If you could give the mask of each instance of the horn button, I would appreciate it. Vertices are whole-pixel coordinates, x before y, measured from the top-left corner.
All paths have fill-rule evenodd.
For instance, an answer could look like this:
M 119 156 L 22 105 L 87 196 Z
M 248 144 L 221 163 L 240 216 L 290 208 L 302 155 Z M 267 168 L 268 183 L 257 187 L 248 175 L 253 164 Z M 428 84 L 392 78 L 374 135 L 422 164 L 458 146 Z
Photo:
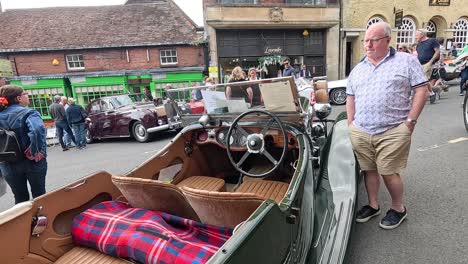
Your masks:
M 255 134 L 250 134 L 247 138 L 247 148 L 250 153 L 262 153 L 264 149 L 264 139 L 262 134 L 261 134 L 253 133 Z

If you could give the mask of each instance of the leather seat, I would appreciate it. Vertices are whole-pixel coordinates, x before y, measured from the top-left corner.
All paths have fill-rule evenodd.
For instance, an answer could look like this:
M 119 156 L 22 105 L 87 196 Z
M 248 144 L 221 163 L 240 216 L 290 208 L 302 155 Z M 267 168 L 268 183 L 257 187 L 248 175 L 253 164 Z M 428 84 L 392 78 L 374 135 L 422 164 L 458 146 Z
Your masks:
M 244 221 L 263 203 L 264 199 L 252 193 L 226 192 L 213 192 L 191 188 L 184 186 L 182 190 L 190 204 L 198 215 L 202 223 L 225 227 L 233 228 L 240 223 Z
M 181 188 L 185 186 L 191 188 L 195 189 L 199 189 L 209 191 L 219 191 L 217 192 L 225 191 L 225 182 L 223 179 L 211 177 L 203 176 L 192 176 L 190 177 L 185 179 L 176 185 Z
M 93 249 L 81 247 L 74 247 L 69 251 L 62 256 L 56 261 L 53 263 L 58 264 L 94 264 L 98 263 L 113 264 L 123 264 L 134 263 L 122 259 L 107 255 Z
M 256 195 L 265 199 L 270 199 L 274 201 L 279 204 L 284 197 L 288 189 L 289 185 L 288 183 L 273 181 L 263 180 L 252 179 L 243 182 L 234 192 L 247 193 L 252 193 Z
M 136 207 L 143 208 L 156 211 L 160 211 L 185 218 L 200 221 L 198 216 L 188 202 L 181 190 L 177 186 L 159 181 L 148 179 L 129 177 L 123 177 L 112 175 L 112 181 L 116 187 L 120 190 L 131 206 Z

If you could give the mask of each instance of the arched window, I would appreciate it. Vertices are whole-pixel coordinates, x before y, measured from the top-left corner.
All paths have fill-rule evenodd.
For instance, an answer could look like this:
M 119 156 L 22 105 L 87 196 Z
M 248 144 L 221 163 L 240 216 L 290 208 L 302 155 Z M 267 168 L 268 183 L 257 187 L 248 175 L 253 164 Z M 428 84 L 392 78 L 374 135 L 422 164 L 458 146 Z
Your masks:
M 461 43 L 461 47 L 462 47 L 468 44 L 468 20 L 465 18 L 461 18 L 455 23 L 454 28 L 454 42 Z
M 411 17 L 404 17 L 402 20 L 402 25 L 398 28 L 397 41 L 397 46 L 399 46 L 402 44 L 413 44 L 415 41 L 415 35 L 416 25 L 414 21 Z
M 437 34 L 437 26 L 431 19 L 426 26 L 426 28 L 425 28 L 428 33 L 428 35 L 435 37 Z
M 367 23 L 367 27 L 365 28 L 369 28 L 369 26 L 371 26 L 373 24 L 380 22 L 384 22 L 384 19 L 382 17 L 378 16 L 373 16 L 375 17 L 371 17 Z

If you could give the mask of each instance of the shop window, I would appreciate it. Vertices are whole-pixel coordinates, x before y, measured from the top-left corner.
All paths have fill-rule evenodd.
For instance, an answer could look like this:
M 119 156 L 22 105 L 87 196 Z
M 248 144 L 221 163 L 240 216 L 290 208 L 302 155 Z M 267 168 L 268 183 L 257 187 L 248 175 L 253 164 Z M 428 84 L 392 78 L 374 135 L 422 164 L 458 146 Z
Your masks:
M 93 100 L 99 98 L 106 96 L 115 95 L 125 93 L 123 85 L 108 85 L 104 86 L 96 86 L 80 87 L 76 87 L 75 89 L 77 102 L 85 106 L 86 105 Z
M 174 49 L 170 49 L 172 50 L 161 50 L 160 53 L 160 57 L 161 65 L 171 65 L 176 64 L 178 63 L 177 56 L 177 51 Z
M 73 54 L 71 55 L 66 55 L 66 59 L 68 68 L 70 70 L 80 70 L 85 69 L 83 55 L 79 54 Z
M 455 23 L 454 28 L 454 40 L 452 41 L 459 43 L 460 47 L 463 47 L 468 44 L 468 19 L 464 18 L 461 18 Z
M 286 0 L 286 3 L 291 4 L 311 5 L 326 5 L 327 1 L 328 0 Z
M 27 89 L 28 94 L 29 92 L 29 97 L 30 103 L 29 107 L 36 110 L 40 113 L 42 117 L 48 117 L 50 116 L 48 107 L 53 103 L 53 99 L 54 95 L 60 95 L 60 96 L 64 95 L 62 89 L 63 88 L 47 88 L 39 89 L 33 88 L 35 89 Z
M 410 45 L 414 43 L 415 43 L 415 35 L 416 25 L 414 20 L 410 17 L 404 17 L 402 20 L 402 25 L 398 28 L 397 39 L 397 45 L 398 47 L 403 44 Z

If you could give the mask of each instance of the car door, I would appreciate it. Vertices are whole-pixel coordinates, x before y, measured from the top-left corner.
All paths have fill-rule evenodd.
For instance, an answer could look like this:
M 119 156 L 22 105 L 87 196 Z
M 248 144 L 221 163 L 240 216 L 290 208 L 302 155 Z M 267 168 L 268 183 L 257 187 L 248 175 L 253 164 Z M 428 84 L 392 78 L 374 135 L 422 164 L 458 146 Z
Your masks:
M 100 106 L 102 115 L 101 116 L 99 120 L 99 126 L 101 130 L 102 136 L 103 137 L 112 137 L 114 136 L 116 113 L 114 107 L 108 98 L 104 98 L 100 100 Z
M 88 111 L 88 117 L 91 121 L 89 122 L 88 127 L 90 133 L 93 138 L 98 138 L 102 137 L 102 130 L 100 126 L 103 124 L 100 121 L 100 120 L 104 114 L 101 109 L 100 103 L 100 99 L 96 100 L 95 100 L 87 107 Z

